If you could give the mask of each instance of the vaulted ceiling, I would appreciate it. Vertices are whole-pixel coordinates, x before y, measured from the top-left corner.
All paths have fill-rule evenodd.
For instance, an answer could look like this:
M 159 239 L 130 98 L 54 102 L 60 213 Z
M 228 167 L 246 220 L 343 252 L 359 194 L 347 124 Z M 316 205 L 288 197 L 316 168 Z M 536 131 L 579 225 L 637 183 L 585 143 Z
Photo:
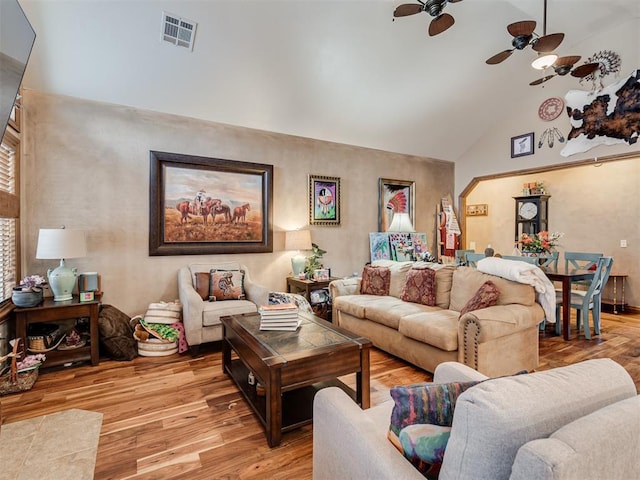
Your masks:
M 444 33 L 430 38 L 426 32 L 431 18 L 426 12 L 392 21 L 393 10 L 401 1 L 378 0 L 322 1 L 286 0 L 19 0 L 38 35 L 23 84 L 34 90 L 171 113 L 240 126 L 455 161 L 473 146 L 497 118 L 510 114 L 522 99 L 541 87 L 531 87 L 528 83 L 542 75 L 529 66 L 536 53 L 529 48 L 516 52 L 500 65 L 488 66 L 484 61 L 492 55 L 511 46 L 506 24 L 529 19 L 539 22 L 535 32 L 542 33 L 543 0 L 466 0 L 445 6 L 457 23 Z M 640 21 L 639 0 L 548 0 L 547 32 L 565 32 L 565 40 L 556 51 L 561 55 L 582 55 L 583 61 L 597 51 L 588 47 L 590 39 L 626 28 L 637 32 Z M 187 18 L 198 24 L 193 51 L 160 42 L 162 11 Z M 543 85 L 560 95 L 570 88 L 582 88 L 575 77 L 556 77 Z M 640 47 L 637 34 L 630 36 L 635 54 L 623 68 L 623 73 L 640 66 Z M 603 42 L 599 49 L 617 50 L 621 45 Z

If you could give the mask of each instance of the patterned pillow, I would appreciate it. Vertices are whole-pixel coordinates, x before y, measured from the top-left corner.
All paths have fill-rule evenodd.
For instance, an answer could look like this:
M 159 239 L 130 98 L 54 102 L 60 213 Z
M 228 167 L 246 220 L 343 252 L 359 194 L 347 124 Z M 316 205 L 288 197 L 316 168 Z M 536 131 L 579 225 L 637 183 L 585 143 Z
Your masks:
M 200 296 L 203 300 L 208 300 L 210 289 L 210 284 L 211 274 L 208 272 L 196 272 L 195 275 L 195 290 Z
M 245 300 L 244 281 L 245 270 L 216 270 L 214 269 L 210 271 L 211 282 L 210 280 L 209 301 L 238 300 Z
M 500 293 L 496 285 L 491 280 L 487 280 L 478 290 L 470 300 L 464 306 L 460 313 L 460 317 L 466 313 L 472 311 L 496 305 Z
M 365 266 L 363 271 L 360 292 L 361 294 L 365 294 L 383 296 L 389 295 L 391 275 L 390 267 L 383 267 Z
M 434 306 L 436 301 L 436 271 L 429 268 L 411 268 L 406 275 L 406 282 L 401 294 L 401 299 L 408 302 L 417 303 L 429 306 Z
M 401 445 L 403 454 L 427 479 L 437 479 L 441 468 L 447 443 L 450 437 L 451 427 L 446 427 L 427 424 L 417 424 L 415 425 L 410 425 L 401 430 L 399 436 L 399 441 Z

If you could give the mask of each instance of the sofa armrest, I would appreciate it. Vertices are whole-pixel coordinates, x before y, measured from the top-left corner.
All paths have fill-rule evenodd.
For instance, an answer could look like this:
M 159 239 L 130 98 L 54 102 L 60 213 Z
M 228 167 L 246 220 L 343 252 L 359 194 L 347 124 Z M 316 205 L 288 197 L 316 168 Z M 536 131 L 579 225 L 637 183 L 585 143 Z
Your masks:
M 256 283 L 252 281 L 248 274 L 245 271 L 244 287 L 245 293 L 248 300 L 254 303 L 258 306 L 265 305 L 268 303 L 268 296 L 270 290 L 266 287 Z
M 468 382 L 469 381 L 481 381 L 487 379 L 488 377 L 466 365 L 458 362 L 444 362 L 439 364 L 438 364 L 434 372 L 434 383 Z
M 338 387 L 331 387 L 320 390 L 315 396 L 313 418 L 313 480 L 358 479 L 394 480 L 399 479 L 425 479 L 422 475 L 415 469 L 381 432 L 380 426 L 375 424 L 357 404 Z
M 480 327 L 477 337 L 477 342 L 481 343 L 534 327 L 536 328 L 539 323 L 544 316 L 542 308 L 538 303 L 531 305 L 522 305 L 518 304 L 502 305 L 498 305 L 469 312 L 465 314 L 460 318 L 458 326 L 459 344 L 461 347 L 468 332 L 467 326 L 470 322 L 477 323 Z
M 336 280 L 330 282 L 329 286 L 329 290 L 332 300 L 342 295 L 352 295 L 360 293 L 360 288 L 361 278 L 352 278 Z
M 182 305 L 183 311 L 183 321 L 187 343 L 191 345 L 198 345 L 202 343 L 202 331 L 201 329 L 204 306 L 204 302 L 193 286 L 193 282 L 191 272 L 188 267 L 181 267 L 178 272 L 178 287 L 179 299 Z M 200 338 L 193 338 L 195 336 Z

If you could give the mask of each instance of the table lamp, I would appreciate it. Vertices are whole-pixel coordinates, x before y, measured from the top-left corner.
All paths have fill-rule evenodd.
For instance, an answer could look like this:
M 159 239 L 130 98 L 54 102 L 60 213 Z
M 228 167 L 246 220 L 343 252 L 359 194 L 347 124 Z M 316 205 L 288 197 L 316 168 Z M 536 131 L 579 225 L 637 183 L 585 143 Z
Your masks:
M 65 259 L 72 258 L 78 258 L 86 256 L 86 248 L 85 233 L 83 230 L 69 229 L 62 227 L 58 229 L 40 229 L 39 233 L 36 256 L 39 259 L 60 259 L 60 264 L 57 268 L 48 270 L 47 274 L 50 287 L 54 295 L 54 301 L 66 301 L 72 299 L 72 292 L 76 283 L 77 273 L 77 269 L 67 267 L 65 263 Z
M 398 212 L 394 213 L 392 221 L 387 231 L 392 232 L 415 232 L 415 231 L 408 213 Z
M 294 231 L 287 231 L 285 234 L 285 250 L 311 250 L 312 246 L 310 232 L 309 230 L 298 230 Z M 291 258 L 293 276 L 298 277 L 304 270 L 306 261 L 306 257 L 300 253 L 299 253 Z

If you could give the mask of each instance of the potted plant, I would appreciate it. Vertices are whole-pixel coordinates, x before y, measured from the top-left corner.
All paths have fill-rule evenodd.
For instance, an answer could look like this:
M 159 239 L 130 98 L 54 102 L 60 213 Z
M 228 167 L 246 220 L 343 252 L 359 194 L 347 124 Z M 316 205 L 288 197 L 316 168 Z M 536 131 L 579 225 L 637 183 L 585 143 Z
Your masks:
M 308 278 L 313 278 L 314 272 L 317 269 L 322 269 L 323 266 L 320 260 L 326 252 L 326 251 L 322 249 L 316 244 L 312 242 L 312 253 L 306 260 L 305 273 Z
M 44 277 L 37 275 L 30 275 L 23 278 L 19 284 L 19 285 L 13 288 L 12 296 L 12 300 L 15 305 L 19 307 L 34 307 L 43 301 L 43 293 L 44 287 L 47 283 Z

